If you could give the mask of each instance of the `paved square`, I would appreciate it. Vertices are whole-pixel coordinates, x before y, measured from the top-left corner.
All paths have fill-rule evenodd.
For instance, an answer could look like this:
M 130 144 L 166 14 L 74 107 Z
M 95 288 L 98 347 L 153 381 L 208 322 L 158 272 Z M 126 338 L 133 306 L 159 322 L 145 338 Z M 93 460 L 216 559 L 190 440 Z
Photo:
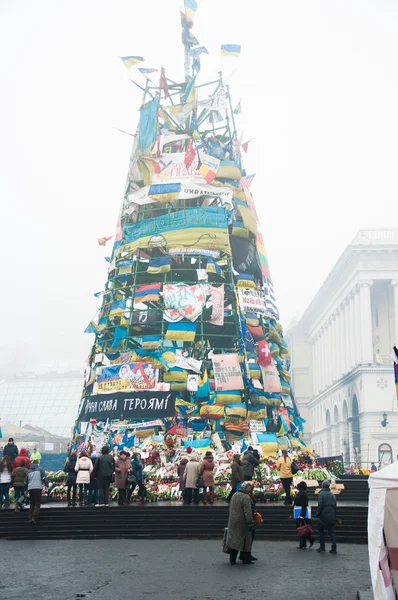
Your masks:
M 327 553 L 320 555 L 313 550 L 298 551 L 292 542 L 254 542 L 253 553 L 260 560 L 254 565 L 229 565 L 228 556 L 221 552 L 221 541 L 173 540 L 103 540 L 34 541 L 12 542 L 0 540 L 0 547 L 3 576 L 0 583 L 0 597 L 15 600 L 26 598 L 30 600 L 76 600 L 83 597 L 89 600 L 109 600 L 114 597 L 136 600 L 164 600 L 168 598 L 175 600 L 262 600 L 278 600 L 289 597 L 295 600 L 318 600 L 323 599 L 356 600 L 358 590 L 363 590 L 370 586 L 367 546 L 346 544 L 339 545 L 337 557 Z

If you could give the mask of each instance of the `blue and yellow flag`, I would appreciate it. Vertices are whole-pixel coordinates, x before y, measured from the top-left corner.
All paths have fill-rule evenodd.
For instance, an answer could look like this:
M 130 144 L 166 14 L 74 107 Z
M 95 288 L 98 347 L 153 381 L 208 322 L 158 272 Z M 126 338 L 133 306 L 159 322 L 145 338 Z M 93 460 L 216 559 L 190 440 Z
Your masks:
M 123 62 L 126 68 L 129 69 L 134 66 L 145 60 L 143 57 L 137 56 L 126 56 L 124 57 L 119 57 Z
M 179 194 L 181 189 L 181 183 L 170 183 L 168 184 L 159 184 L 151 185 L 149 189 L 148 196 L 156 201 L 163 202 L 170 202 L 175 200 L 179 198 Z
M 221 56 L 238 57 L 240 56 L 241 50 L 241 45 L 231 44 L 223 44 L 225 45 L 221 45 Z
M 148 274 L 160 274 L 169 272 L 171 268 L 170 265 L 170 256 L 163 256 L 149 259 L 149 265 L 147 271 Z
M 195 97 L 195 95 L 192 99 L 191 94 L 194 94 L 194 86 L 196 79 L 196 75 L 191 78 L 191 79 L 186 86 L 184 94 L 182 98 L 182 101 L 185 105 L 185 103 L 194 101 Z
M 158 71 L 158 69 L 154 68 L 138 68 L 138 72 L 139 71 L 144 74 L 149 74 L 154 73 Z
M 197 8 L 197 1 L 195 0 L 184 0 L 184 6 L 186 19 L 189 23 L 190 22 L 192 21 L 195 15 Z

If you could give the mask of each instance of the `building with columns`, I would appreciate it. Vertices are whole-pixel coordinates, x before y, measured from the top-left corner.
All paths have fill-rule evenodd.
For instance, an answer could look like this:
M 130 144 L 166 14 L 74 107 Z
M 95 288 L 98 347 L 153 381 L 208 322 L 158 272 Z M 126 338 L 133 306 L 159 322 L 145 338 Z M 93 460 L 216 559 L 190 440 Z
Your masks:
M 345 463 L 367 468 L 373 462 L 383 465 L 398 459 L 398 411 L 393 369 L 393 344 L 398 345 L 398 229 L 360 230 L 341 256 L 301 318 L 290 325 L 287 337 L 292 356 L 292 384 L 302 416 L 306 419 L 305 442 L 321 456 L 344 455 Z

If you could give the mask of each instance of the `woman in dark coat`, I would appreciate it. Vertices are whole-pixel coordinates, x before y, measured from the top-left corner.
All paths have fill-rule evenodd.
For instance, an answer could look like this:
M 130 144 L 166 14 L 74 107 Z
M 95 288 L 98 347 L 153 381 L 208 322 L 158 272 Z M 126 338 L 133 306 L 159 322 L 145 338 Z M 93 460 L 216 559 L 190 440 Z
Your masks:
M 127 480 L 128 474 L 131 469 L 131 462 L 127 456 L 127 452 L 123 450 L 119 453 L 119 457 L 116 461 L 115 468 L 115 486 L 118 490 L 118 505 L 124 505 L 126 498 L 126 490 L 128 486 Z
M 188 459 L 185 455 L 181 460 L 177 468 L 177 472 L 179 479 L 179 488 L 182 493 L 182 498 L 184 498 L 185 490 L 185 486 L 184 473 L 186 466 L 188 462 Z
M 132 476 L 134 480 L 129 490 L 129 497 L 131 496 L 135 489 L 138 484 L 139 489 L 138 493 L 140 502 L 144 505 L 145 501 L 146 491 L 143 478 L 143 467 L 141 461 L 141 455 L 138 453 L 133 453 L 133 459 L 131 464 L 132 472 Z
M 77 473 L 75 470 L 77 459 L 77 453 L 74 451 L 72 451 L 64 467 L 64 471 L 67 475 L 67 498 L 68 506 L 76 506 L 76 495 L 77 485 L 76 481 L 77 477 Z
M 252 490 L 252 486 L 250 482 L 245 481 L 231 499 L 226 543 L 230 552 L 230 563 L 235 564 L 239 552 L 242 553 L 243 564 L 251 564 L 252 531 L 255 525 L 252 512 L 251 501 L 249 495 Z
M 301 507 L 300 515 L 296 519 L 296 526 L 299 527 L 305 524 L 311 525 L 311 519 L 307 518 L 307 512 L 309 501 L 307 491 L 307 484 L 302 480 L 298 485 L 298 493 L 294 499 L 294 507 Z M 298 549 L 306 549 L 308 540 L 311 549 L 315 541 L 315 539 L 312 535 L 307 537 L 300 537 Z
M 230 483 L 231 487 L 231 490 L 226 500 L 229 503 L 232 497 L 236 493 L 237 489 L 244 479 L 243 469 L 239 454 L 235 454 L 233 457 L 233 460 L 231 464 L 231 479 Z

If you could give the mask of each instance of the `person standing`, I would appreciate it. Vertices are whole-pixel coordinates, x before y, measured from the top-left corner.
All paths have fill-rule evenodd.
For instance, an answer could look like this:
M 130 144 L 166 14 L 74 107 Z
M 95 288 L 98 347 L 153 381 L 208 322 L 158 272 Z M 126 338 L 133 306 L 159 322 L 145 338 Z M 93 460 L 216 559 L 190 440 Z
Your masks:
M 311 520 L 307 516 L 309 501 L 307 491 L 307 484 L 302 480 L 298 485 L 298 493 L 294 499 L 294 506 L 301 508 L 300 514 L 296 518 L 296 524 L 297 528 L 302 526 L 305 524 L 311 525 Z M 306 549 L 308 540 L 311 549 L 316 539 L 311 535 L 306 537 L 299 537 L 299 544 L 298 549 Z
M 229 503 L 232 497 L 240 486 L 240 484 L 244 481 L 244 477 L 242 463 L 240 459 L 240 455 L 236 453 L 233 457 L 233 460 L 231 464 L 231 479 L 230 483 L 231 487 L 231 490 L 226 500 Z
M 252 484 L 244 480 L 237 492 L 233 496 L 230 503 L 229 517 L 226 543 L 229 550 L 231 564 L 236 564 L 236 560 L 239 552 L 241 553 L 243 564 L 252 564 L 251 556 L 252 538 L 252 531 L 255 527 L 249 494 L 252 490 Z
M 101 455 L 97 458 L 94 470 L 94 475 L 97 480 L 99 493 L 99 505 L 106 506 L 109 504 L 109 489 L 115 469 L 115 462 L 114 458 L 110 453 L 109 446 L 104 446 L 101 451 Z
M 4 455 L 0 462 L 0 508 L 9 508 L 9 491 L 11 483 L 12 477 L 12 471 L 13 471 L 11 459 L 9 455 Z
M 21 460 L 16 468 L 12 471 L 11 478 L 11 482 L 13 486 L 14 490 L 15 510 L 16 512 L 22 508 L 22 504 L 24 497 L 24 485 L 25 477 L 28 471 L 28 469 L 24 460 Z M 19 502 L 20 498 L 22 500 Z
M 90 484 L 90 475 L 93 470 L 92 462 L 87 452 L 88 451 L 83 450 L 80 455 L 76 462 L 75 469 L 77 475 L 76 479 L 76 483 L 79 487 L 79 505 L 84 506 L 86 499 L 87 495 L 87 491 Z
M 41 468 L 36 460 L 33 460 L 30 468 L 25 477 L 25 486 L 28 490 L 30 499 L 29 520 L 30 523 L 36 525 L 40 510 L 43 484 L 48 485 L 48 481 L 46 477 L 45 471 Z
M 335 532 L 336 516 L 336 499 L 334 495 L 330 490 L 330 482 L 326 480 L 322 484 L 322 490 L 319 495 L 318 500 L 318 508 L 317 513 L 319 532 L 319 547 L 316 551 L 320 553 L 325 552 L 325 529 L 326 527 L 331 541 L 331 547 L 330 554 L 337 554 L 337 545 Z
M 146 489 L 144 483 L 143 472 L 143 468 L 141 460 L 141 455 L 138 453 L 133 453 L 133 460 L 131 464 L 132 471 L 132 475 L 135 482 L 132 486 L 130 498 L 135 488 L 138 484 L 139 491 L 138 492 L 139 497 L 139 501 L 141 504 L 145 504 Z
M 199 504 L 199 489 L 197 486 L 197 482 L 200 472 L 199 460 L 199 456 L 195 453 L 193 453 L 190 458 L 187 464 L 183 475 L 186 487 L 185 492 L 184 505 L 190 505 L 193 497 L 193 501 L 195 505 Z
M 214 496 L 214 477 L 213 473 L 215 465 L 212 452 L 208 451 L 205 453 L 205 457 L 200 466 L 200 475 L 202 475 L 203 481 L 203 504 L 213 504 Z
M 68 506 L 76 506 L 76 496 L 77 482 L 76 484 L 77 474 L 75 470 L 77 459 L 77 453 L 74 451 L 72 451 L 64 467 L 64 471 L 67 475 L 67 498 Z
M 98 454 L 94 449 L 91 454 L 91 459 L 93 467 L 93 471 L 90 474 L 90 483 L 88 489 L 88 504 L 89 506 L 98 504 L 98 486 L 96 477 L 94 475 L 94 471 L 97 458 Z
M 22 461 L 25 463 L 25 467 L 29 470 L 30 468 L 31 462 L 29 458 L 27 449 L 23 448 L 20 449 L 19 455 L 13 462 L 13 468 L 15 469 L 20 466 L 20 465 Z
M 127 480 L 128 474 L 131 469 L 131 461 L 128 459 L 126 451 L 122 450 L 115 464 L 115 486 L 118 490 L 118 506 L 125 504 L 126 498 L 126 490 L 128 485 Z
M 11 463 L 18 457 L 19 451 L 18 453 L 18 448 L 14 442 L 14 440 L 11 436 L 8 441 L 8 442 L 4 448 L 3 453 L 3 457 L 8 456 L 10 457 Z
M 180 489 L 182 499 L 184 499 L 185 495 L 185 488 L 184 473 L 188 460 L 187 456 L 183 456 L 179 463 L 178 467 L 177 468 L 177 474 L 179 478 L 179 491 Z
M 280 479 L 284 489 L 286 495 L 284 503 L 286 505 L 292 505 L 291 492 L 291 486 L 293 479 L 293 474 L 291 470 L 292 461 L 288 455 L 287 450 L 282 450 L 282 455 L 279 459 L 277 464 L 277 468 L 280 474 Z
M 254 455 L 254 451 L 252 446 L 249 446 L 247 450 L 243 456 L 243 465 L 244 481 L 250 481 L 253 479 L 254 471 L 260 464 L 260 459 Z
M 33 450 L 30 457 L 32 461 L 35 460 L 37 460 L 38 464 L 40 464 L 42 457 L 41 453 L 36 449 L 38 448 L 33 448 Z

